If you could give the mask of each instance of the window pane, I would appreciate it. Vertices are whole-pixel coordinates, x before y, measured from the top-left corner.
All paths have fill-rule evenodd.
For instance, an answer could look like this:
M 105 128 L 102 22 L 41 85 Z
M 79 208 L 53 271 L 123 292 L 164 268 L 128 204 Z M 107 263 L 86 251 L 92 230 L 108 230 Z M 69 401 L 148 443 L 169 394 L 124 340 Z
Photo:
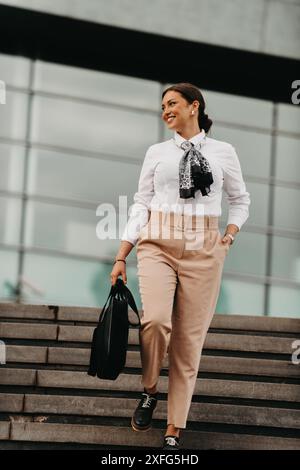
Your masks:
M 111 287 L 110 276 L 112 265 L 98 262 L 71 259 L 38 255 L 27 253 L 25 257 L 24 269 L 26 278 L 44 293 L 39 295 L 31 291 L 26 291 L 26 302 L 66 305 L 85 306 L 98 307 L 103 306 L 108 296 Z M 128 285 L 134 296 L 140 309 L 140 301 L 137 293 L 136 276 L 136 268 L 128 265 L 127 275 L 128 281 Z
M 0 54 L 0 79 L 6 83 L 6 86 L 12 86 L 28 88 L 29 87 L 30 65 L 30 60 L 26 59 L 22 57 L 10 56 L 11 55 Z
M 270 102 L 257 99 L 209 91 L 203 89 L 203 93 L 206 104 L 206 111 L 213 120 L 224 121 L 230 123 L 235 123 L 241 125 L 247 125 L 257 127 L 268 128 L 272 128 L 272 114 L 273 104 Z
M 300 318 L 300 290 L 291 288 L 276 286 L 271 286 L 270 295 L 270 310 L 269 315 L 276 317 L 281 317 Z
M 293 132 L 300 133 L 300 111 L 299 106 L 283 104 L 278 105 L 278 129 L 289 132 Z M 294 90 L 291 89 L 291 95 Z
M 4 197 L 0 196 L 0 242 L 10 244 L 18 244 L 19 242 L 20 231 L 21 213 L 21 201 L 20 199 Z
M 266 235 L 251 233 L 245 231 L 238 234 L 234 243 L 230 248 L 225 260 L 224 271 L 237 272 L 258 275 L 265 275 L 266 271 L 266 261 L 267 239 Z
M 269 177 L 270 173 L 271 138 L 271 136 L 265 134 L 253 132 L 249 130 L 245 131 L 237 129 L 227 128 L 213 124 L 210 137 L 219 140 L 227 142 L 234 146 L 238 155 L 242 170 L 243 175 L 259 176 L 264 177 Z
M 31 291 L 27 293 L 27 301 L 31 301 L 35 303 L 56 303 L 60 305 L 68 304 L 71 305 L 79 305 L 96 306 L 102 304 L 109 286 L 109 276 L 110 266 L 94 262 L 83 261 L 31 254 L 29 253 L 25 255 L 24 272 L 26 278 L 44 294 L 40 295 Z
M 292 189 L 279 187 L 275 187 L 275 207 L 274 224 L 275 226 L 290 229 L 300 230 L 300 191 L 296 189 Z
M 267 225 L 268 215 L 268 201 L 269 189 L 268 185 L 246 181 L 246 188 L 250 195 L 251 203 L 249 207 L 249 217 L 244 225 L 249 224 L 260 225 L 264 226 Z M 228 204 L 226 198 L 226 194 L 223 190 L 222 205 L 222 215 L 221 219 L 223 224 L 227 223 Z
M 34 97 L 32 140 L 36 142 L 77 149 L 79 151 L 83 150 L 92 151 L 143 159 L 147 146 L 157 142 L 159 121 L 157 117 L 145 113 L 115 109 L 108 106 L 97 106 L 49 98 Z
M 160 85 L 158 82 L 108 73 L 73 67 L 64 65 L 52 64 L 38 61 L 36 64 L 34 89 L 38 90 L 68 95 L 113 103 L 117 105 L 129 105 L 127 106 L 149 109 L 159 112 L 160 107 Z
M 4 137 L 9 138 L 25 140 L 26 133 L 27 119 L 27 112 L 28 94 L 16 92 L 6 91 L 6 105 L 1 105 L 0 122 L 0 137 Z
M 26 245 L 61 250 L 69 253 L 90 255 L 91 256 L 105 256 L 113 258 L 115 257 L 119 244 L 118 231 L 116 231 L 116 239 L 101 240 L 97 238 L 96 231 L 97 223 L 104 218 L 96 215 L 96 205 L 94 210 L 61 206 L 52 204 L 29 201 L 27 211 L 26 238 Z M 114 229 L 111 236 L 115 235 Z
M 24 168 L 25 148 L 20 146 L 16 146 L 5 144 L 0 143 L 0 189 L 6 190 L 17 191 L 22 191 L 23 177 Z
M 124 162 L 104 160 L 100 159 L 43 150 L 39 150 L 33 149 L 30 155 L 30 163 L 29 192 L 32 194 L 48 195 L 58 197 L 94 201 L 98 203 L 103 202 L 108 202 L 113 203 L 116 207 L 119 203 L 119 195 L 128 195 L 128 205 L 133 204 L 133 195 L 137 190 L 139 176 L 141 169 L 141 165 L 132 164 Z
M 273 239 L 273 245 L 272 268 L 272 276 L 288 279 L 300 282 L 300 239 L 293 239 L 282 237 L 275 236 Z
M 262 285 L 239 281 L 223 279 L 217 305 L 216 309 L 216 313 L 246 315 L 263 315 L 264 286 Z
M 300 139 L 277 136 L 276 161 L 276 178 L 285 180 L 289 181 L 300 182 Z
M 1 300 L 14 300 L 15 296 L 14 291 L 17 285 L 18 265 L 18 254 L 17 252 L 0 249 L 0 296 Z

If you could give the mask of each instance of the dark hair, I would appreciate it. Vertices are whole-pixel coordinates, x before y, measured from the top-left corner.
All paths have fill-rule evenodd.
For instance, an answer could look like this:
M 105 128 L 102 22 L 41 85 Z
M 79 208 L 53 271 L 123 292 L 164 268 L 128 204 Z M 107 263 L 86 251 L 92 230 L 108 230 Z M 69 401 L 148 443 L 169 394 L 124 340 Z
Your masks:
M 198 117 L 198 121 L 200 129 L 204 129 L 207 134 L 213 123 L 213 122 L 208 116 L 205 112 L 205 107 L 206 105 L 202 94 L 200 90 L 194 85 L 190 83 L 181 82 L 173 85 L 167 88 L 162 94 L 162 99 L 167 92 L 172 90 L 180 93 L 188 102 L 188 103 L 192 104 L 194 100 L 200 101 L 199 102 Z

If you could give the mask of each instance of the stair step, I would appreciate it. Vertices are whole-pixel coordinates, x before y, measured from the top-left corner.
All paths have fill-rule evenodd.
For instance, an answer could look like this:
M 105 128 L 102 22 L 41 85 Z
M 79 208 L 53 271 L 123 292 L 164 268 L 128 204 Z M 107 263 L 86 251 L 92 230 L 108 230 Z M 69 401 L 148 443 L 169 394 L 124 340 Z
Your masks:
M 32 386 L 36 385 L 37 381 L 37 370 L 29 369 L 21 369 L 0 368 L 0 385 L 11 385 L 28 386 Z
M 86 322 L 90 322 L 94 323 L 98 321 L 102 307 L 97 308 L 70 306 L 60 306 L 57 313 L 46 305 L 16 304 L 18 303 L 0 303 L 0 318 L 10 318 L 33 319 L 67 321 Z M 295 333 L 299 335 L 300 329 L 300 319 L 279 317 L 274 318 L 264 316 L 215 314 L 211 324 L 211 328 L 219 329 L 259 331 L 272 332 L 278 332 Z M 134 314 L 130 313 L 134 319 L 136 318 Z M 139 311 L 140 317 L 143 311 Z
M 10 429 L 11 423 L 9 422 L 0 421 L 0 440 L 8 440 L 10 437 Z
M 34 340 L 57 340 L 58 334 L 58 326 L 53 324 L 49 324 L 19 323 L 6 323 L 2 322 L 0 325 L 0 337 L 4 339 L 7 338 L 36 339 Z
M 132 374 L 121 374 L 115 381 L 111 380 L 106 380 L 95 377 L 88 376 L 86 372 L 53 370 L 39 370 L 8 368 L 0 368 L 0 383 L 4 385 L 27 386 L 34 386 L 46 388 L 91 390 L 130 391 L 135 391 L 140 392 L 142 388 L 140 375 Z M 300 392 L 300 385 L 279 383 L 258 382 L 250 381 L 197 378 L 194 395 L 205 396 L 250 399 L 273 401 L 299 402 Z M 159 391 L 166 394 L 168 390 L 168 377 L 160 376 L 158 384 Z
M 28 319 L 55 320 L 56 316 L 54 310 L 45 305 L 36 305 L 13 303 L 0 303 L 0 318 L 11 318 Z
M 48 355 L 48 346 L 35 346 L 13 345 L 6 345 L 6 363 L 16 362 L 23 363 L 39 363 L 46 364 Z
M 49 414 L 95 416 L 120 417 L 131 418 L 139 400 L 128 398 L 102 397 L 73 396 L 26 394 L 14 394 L 0 393 L 0 412 L 6 412 L 40 414 L 46 415 Z M 206 403 L 198 403 L 192 402 L 188 418 L 189 421 L 212 423 L 219 423 L 235 425 L 275 427 L 284 428 L 300 429 L 300 410 L 293 409 L 292 413 L 291 411 L 284 408 L 280 408 L 249 406 L 230 404 Z M 167 404 L 166 400 L 159 400 L 157 407 L 154 414 L 154 419 L 167 420 Z
M 43 445 L 64 448 L 72 446 L 108 449 L 113 448 L 161 448 L 167 416 L 168 370 L 168 354 L 164 360 L 158 384 L 160 399 L 154 414 L 153 427 L 149 433 L 138 433 L 133 431 L 130 425 L 131 416 L 138 403 L 143 386 L 141 382 L 141 362 L 139 346 L 139 332 L 137 328 L 130 328 L 126 367 L 116 380 L 102 380 L 87 374 L 92 336 L 102 308 L 0 303 L 0 336 L 6 344 L 6 363 L 0 369 L 0 449 L 12 446 L 32 448 Z M 300 401 L 299 366 L 292 363 L 292 354 L 295 350 L 294 341 L 300 338 L 300 319 L 260 317 L 254 316 L 215 314 L 206 337 L 199 369 L 200 375 L 196 382 L 188 418 L 188 428 L 182 434 L 181 442 L 183 449 L 249 449 L 292 450 L 300 448 Z M 136 324 L 136 316 L 130 311 L 130 317 Z
M 0 412 L 8 412 L 19 413 L 23 411 L 24 411 L 24 401 L 25 395 L 23 394 L 14 394 L 0 393 Z
M 60 342 L 70 342 L 91 343 L 94 327 L 84 326 L 50 325 L 44 324 L 8 323 L 2 322 L 0 325 L 0 338 L 5 338 L 45 340 L 56 340 Z M 291 355 L 293 351 L 292 344 L 295 338 L 287 338 L 267 336 L 243 335 L 216 333 L 208 333 L 204 345 L 204 349 L 226 350 L 264 353 L 283 354 Z M 129 336 L 129 344 L 134 345 L 139 345 L 138 329 L 130 329 Z
M 148 432 L 135 432 L 129 427 L 84 425 L 29 422 L 24 422 L 14 422 L 10 423 L 11 433 L 11 439 L 15 441 L 52 442 L 97 444 L 109 447 L 113 445 L 124 446 L 131 446 L 135 448 L 142 447 L 149 448 L 150 443 L 152 448 L 160 448 L 163 440 L 164 430 L 153 428 Z M 186 430 L 182 435 L 181 441 L 183 449 L 203 449 L 268 450 L 295 450 L 300 448 L 300 439 L 278 436 L 272 436 L 200 431 L 190 431 Z M 7 422 L 4 426 L 3 436 L 8 436 L 7 427 Z
M 200 373 L 206 372 L 228 374 L 240 374 L 245 375 L 296 378 L 299 378 L 299 368 L 290 361 L 290 356 L 287 360 L 267 359 L 225 356 L 221 355 L 216 357 L 204 353 L 201 358 L 199 369 Z M 90 348 L 49 347 L 8 345 L 6 348 L 6 363 L 30 363 L 54 365 L 63 365 L 84 366 L 88 367 L 90 356 Z M 127 351 L 126 368 L 141 368 L 140 351 Z M 168 369 L 168 355 L 163 362 L 162 369 Z

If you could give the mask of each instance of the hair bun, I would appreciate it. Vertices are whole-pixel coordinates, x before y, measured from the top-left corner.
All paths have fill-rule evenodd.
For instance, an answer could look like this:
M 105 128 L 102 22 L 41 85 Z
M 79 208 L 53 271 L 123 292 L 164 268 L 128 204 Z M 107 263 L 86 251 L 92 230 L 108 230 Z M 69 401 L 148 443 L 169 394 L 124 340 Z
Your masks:
M 207 133 L 211 127 L 213 122 L 212 121 L 205 112 L 203 112 L 201 118 L 201 126 L 205 131 Z

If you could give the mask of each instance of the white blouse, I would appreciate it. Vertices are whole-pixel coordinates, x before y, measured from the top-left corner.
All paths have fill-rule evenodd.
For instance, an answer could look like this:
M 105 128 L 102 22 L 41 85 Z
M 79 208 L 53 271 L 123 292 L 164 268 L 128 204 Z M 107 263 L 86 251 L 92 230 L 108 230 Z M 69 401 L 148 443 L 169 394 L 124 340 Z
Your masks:
M 195 193 L 195 198 L 183 199 L 179 197 L 179 163 L 184 153 L 179 145 L 186 140 L 175 131 L 173 138 L 163 142 L 154 144 L 149 147 L 146 153 L 140 175 L 138 189 L 134 196 L 134 203 L 131 207 L 129 218 L 124 230 L 121 240 L 128 241 L 134 245 L 137 243 L 141 229 L 147 224 L 149 217 L 149 211 L 154 210 L 179 213 L 189 215 L 204 215 L 221 216 L 222 189 L 224 189 L 229 206 L 227 224 L 234 224 L 241 228 L 249 216 L 250 195 L 246 190 L 238 157 L 234 147 L 228 143 L 207 137 L 204 130 L 189 139 L 194 144 L 200 146 L 200 151 L 210 164 L 214 182 L 210 187 L 210 192 L 204 197 L 199 189 Z

